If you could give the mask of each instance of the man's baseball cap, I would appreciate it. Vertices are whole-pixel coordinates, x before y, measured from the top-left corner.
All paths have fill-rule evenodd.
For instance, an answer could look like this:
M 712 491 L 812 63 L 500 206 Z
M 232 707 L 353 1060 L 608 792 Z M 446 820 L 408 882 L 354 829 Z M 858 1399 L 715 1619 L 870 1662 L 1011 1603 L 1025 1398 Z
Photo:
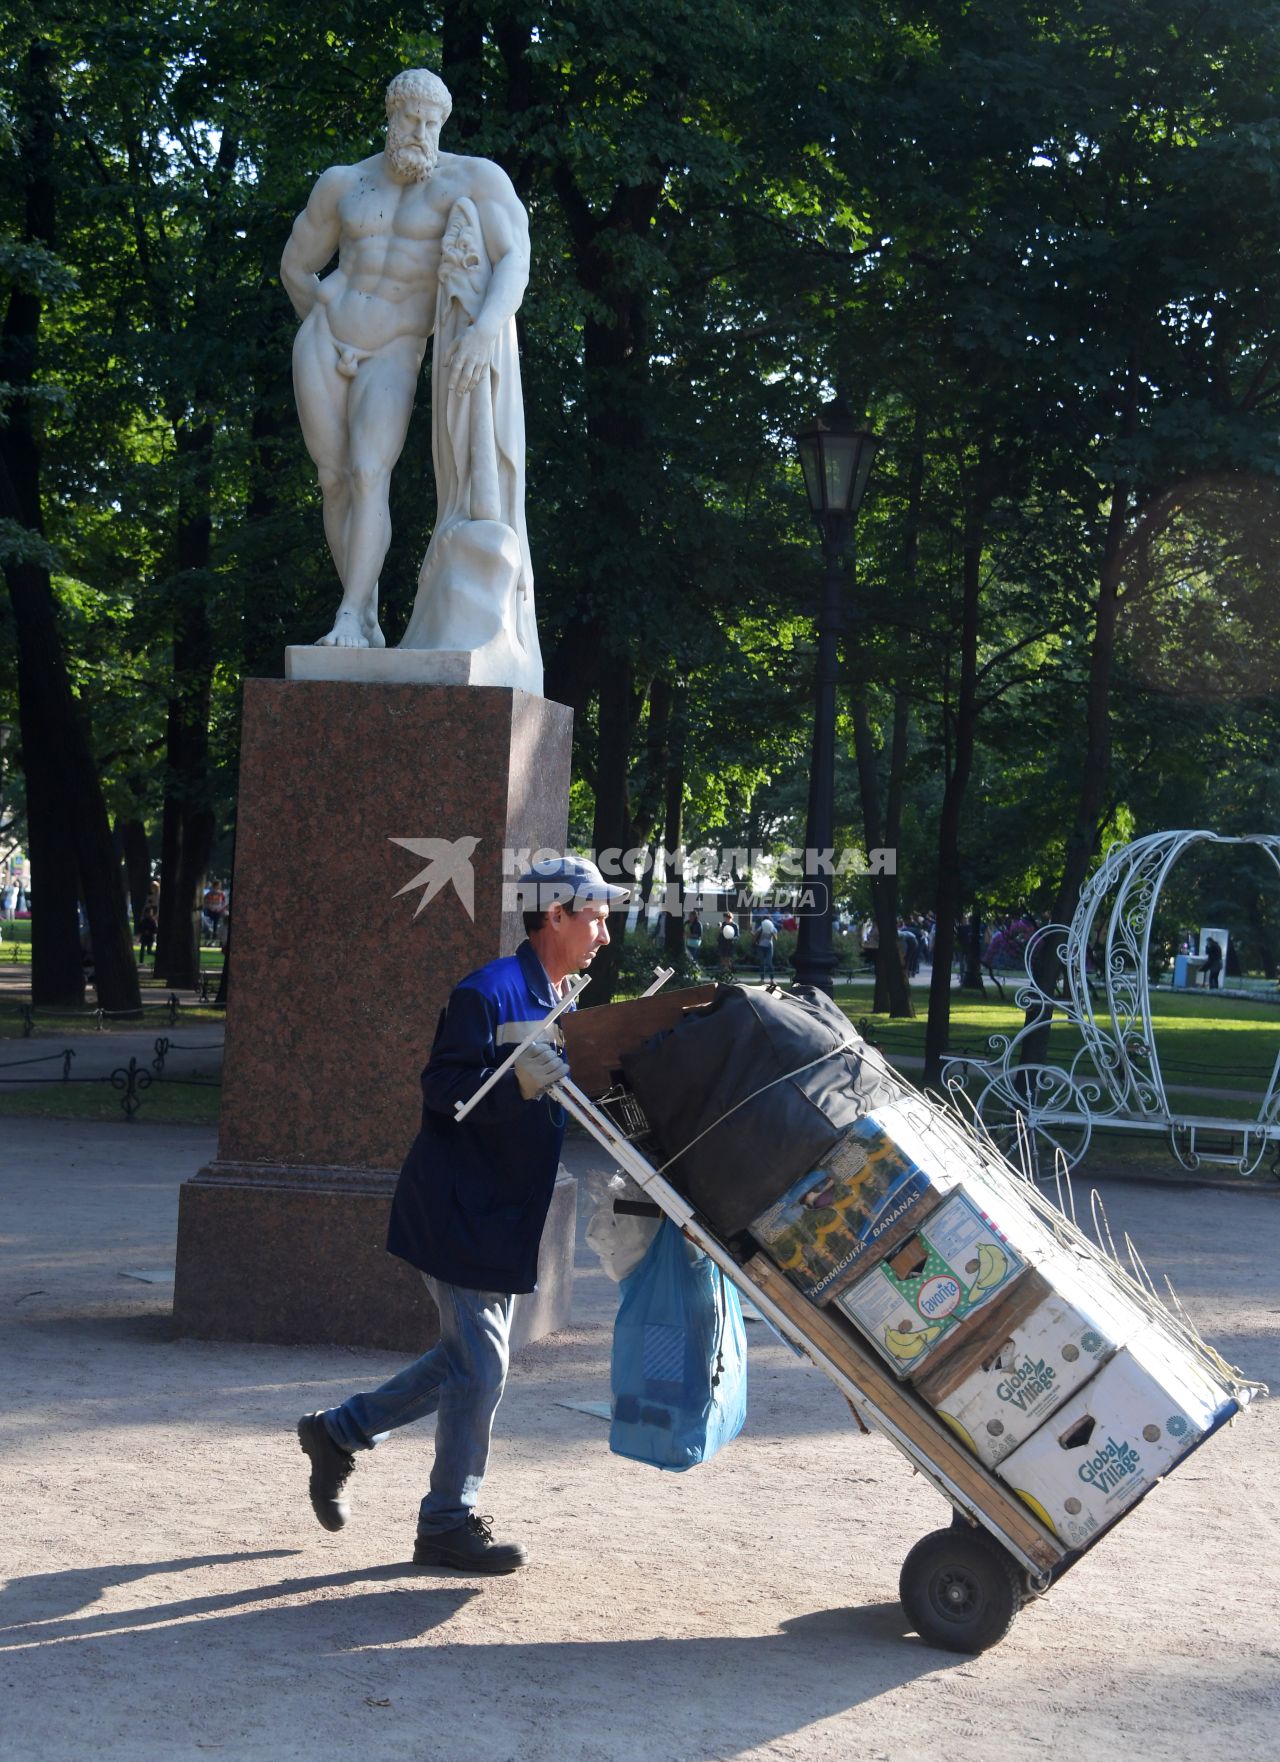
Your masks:
M 631 890 L 607 882 L 596 865 L 588 859 L 567 854 L 543 859 L 533 864 L 517 881 L 520 910 L 544 910 L 557 903 L 575 908 L 588 903 L 620 904 L 630 898 Z

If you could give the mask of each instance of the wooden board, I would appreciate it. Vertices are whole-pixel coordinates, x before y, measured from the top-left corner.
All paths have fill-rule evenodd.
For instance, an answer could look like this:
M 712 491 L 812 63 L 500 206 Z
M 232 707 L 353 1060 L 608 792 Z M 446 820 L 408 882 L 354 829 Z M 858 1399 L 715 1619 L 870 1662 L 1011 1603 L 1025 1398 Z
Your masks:
M 958 1323 L 951 1339 L 944 1338 L 918 1374 L 910 1379 L 928 1406 L 936 1407 L 976 1370 L 993 1359 L 1010 1335 L 1054 1294 L 1051 1284 L 1034 1268 L 1026 1268 L 1000 1297 Z
M 710 1002 L 718 987 L 712 983 L 673 991 L 664 990 L 652 996 L 593 1008 L 580 1008 L 559 1018 L 573 1082 L 592 1099 L 603 1093 L 616 1082 L 622 1055 L 640 1046 L 653 1035 L 677 1025 L 687 1010 Z
M 768 1259 L 757 1254 L 743 1268 L 751 1279 L 898 1429 L 931 1465 L 949 1480 L 1029 1558 L 1048 1571 L 1068 1552 L 1032 1515 L 1024 1503 L 982 1465 L 908 1387 L 898 1382 L 838 1312 L 812 1305 Z

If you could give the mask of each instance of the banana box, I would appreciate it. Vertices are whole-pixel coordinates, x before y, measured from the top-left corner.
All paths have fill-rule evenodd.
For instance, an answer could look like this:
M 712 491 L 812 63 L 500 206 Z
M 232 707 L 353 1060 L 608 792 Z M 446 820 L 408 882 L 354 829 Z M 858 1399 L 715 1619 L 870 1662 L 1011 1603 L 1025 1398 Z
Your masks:
M 937 1359 L 911 1378 L 917 1391 L 982 1463 L 993 1468 L 1010 1455 L 1144 1325 L 1140 1310 L 1097 1275 L 1089 1277 L 1070 1256 L 1061 1253 L 1018 1279 L 970 1329 L 958 1329 L 943 1345 Z
M 905 1377 L 920 1369 L 924 1360 L 951 1331 L 1013 1283 L 1029 1263 L 963 1187 L 948 1195 L 906 1240 L 883 1257 L 834 1302 L 885 1358 L 898 1376 Z
M 822 1164 L 799 1179 L 750 1226 L 751 1233 L 787 1277 L 810 1299 L 825 1303 L 849 1285 L 875 1256 L 901 1240 L 958 1184 L 959 1174 L 946 1168 L 940 1155 L 900 1108 L 884 1106 L 854 1123 L 824 1158 Z
M 1238 1410 L 1238 1403 L 1191 1353 L 1148 1324 L 1136 1335 L 1071 1399 L 998 1466 L 996 1472 L 1065 1544 L 1085 1545 L 1131 1506 L 1213 1429 Z

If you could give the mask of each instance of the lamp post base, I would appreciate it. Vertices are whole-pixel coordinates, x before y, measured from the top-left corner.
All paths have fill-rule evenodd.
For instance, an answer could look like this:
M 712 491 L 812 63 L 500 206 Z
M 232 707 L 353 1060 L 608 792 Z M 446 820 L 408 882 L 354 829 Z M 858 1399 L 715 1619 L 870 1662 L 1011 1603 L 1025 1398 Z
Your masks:
M 794 983 L 811 986 L 824 992 L 829 996 L 834 996 L 834 972 L 838 964 L 838 956 L 831 950 L 802 953 L 798 945 L 793 961 Z

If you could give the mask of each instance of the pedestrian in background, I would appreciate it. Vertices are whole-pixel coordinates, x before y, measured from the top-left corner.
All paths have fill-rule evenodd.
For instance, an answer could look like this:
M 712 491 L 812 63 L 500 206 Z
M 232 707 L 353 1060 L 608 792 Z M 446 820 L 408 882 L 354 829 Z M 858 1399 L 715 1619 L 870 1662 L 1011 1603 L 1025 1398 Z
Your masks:
M 718 953 L 720 970 L 722 974 L 728 975 L 732 973 L 737 940 L 739 932 L 732 911 L 725 910 L 718 938 Z
M 155 909 L 149 900 L 143 910 L 138 926 L 139 948 L 139 964 L 151 963 L 158 930 L 158 921 Z
M 772 916 L 765 914 L 755 932 L 754 941 L 762 981 L 772 981 L 774 977 L 774 968 L 777 928 Z

